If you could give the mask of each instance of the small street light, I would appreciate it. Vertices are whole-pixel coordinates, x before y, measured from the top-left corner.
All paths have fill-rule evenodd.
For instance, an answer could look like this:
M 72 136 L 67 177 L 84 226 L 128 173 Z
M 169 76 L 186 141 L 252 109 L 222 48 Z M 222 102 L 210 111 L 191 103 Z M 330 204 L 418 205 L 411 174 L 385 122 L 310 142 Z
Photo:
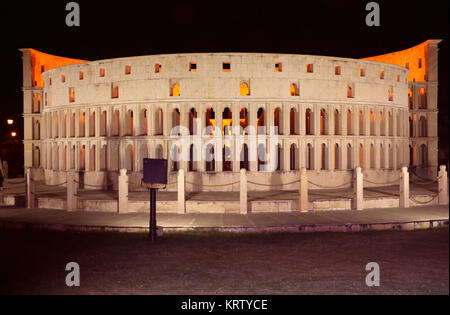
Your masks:
M 12 137 L 16 137 L 17 133 L 15 132 L 11 132 L 11 135 Z
M 14 121 L 12 120 L 14 119 L 7 119 L 7 123 L 8 125 L 12 125 Z

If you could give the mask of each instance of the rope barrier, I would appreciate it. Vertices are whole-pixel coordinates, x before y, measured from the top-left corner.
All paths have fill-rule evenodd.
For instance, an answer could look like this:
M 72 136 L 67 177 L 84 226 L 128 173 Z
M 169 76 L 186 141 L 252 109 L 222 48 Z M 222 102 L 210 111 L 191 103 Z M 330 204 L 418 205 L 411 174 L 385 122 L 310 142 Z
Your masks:
M 432 197 L 431 198 L 430 200 L 426 201 L 420 201 L 418 200 L 414 197 L 412 196 L 408 198 L 411 200 L 419 204 L 427 204 L 431 202 L 438 197 L 442 190 L 440 190 L 437 194 Z
M 186 184 L 190 184 L 195 186 L 212 187 L 227 186 L 237 184 L 241 182 L 239 181 L 226 184 L 220 184 L 214 185 L 208 184 L 210 185 L 206 184 L 199 184 L 191 182 L 185 181 Z
M 435 180 L 424 182 L 419 182 L 412 179 L 410 179 L 410 182 L 420 185 L 429 185 L 434 183 L 438 181 L 436 180 Z
M 395 183 L 399 181 L 400 179 L 401 181 L 401 177 L 397 179 L 392 181 L 382 183 L 376 182 L 371 181 L 366 179 L 363 179 L 363 181 L 373 184 L 378 185 L 386 185 Z
M 248 180 L 247 182 L 255 185 L 266 186 L 281 186 L 288 185 L 300 182 L 300 179 L 296 180 L 291 182 L 278 184 L 266 184 L 258 183 L 251 181 Z
M 332 186 L 320 185 L 311 181 L 308 180 L 308 184 L 309 183 L 318 187 L 323 188 L 338 188 L 349 185 L 350 184 L 354 181 L 352 180 L 336 186 Z

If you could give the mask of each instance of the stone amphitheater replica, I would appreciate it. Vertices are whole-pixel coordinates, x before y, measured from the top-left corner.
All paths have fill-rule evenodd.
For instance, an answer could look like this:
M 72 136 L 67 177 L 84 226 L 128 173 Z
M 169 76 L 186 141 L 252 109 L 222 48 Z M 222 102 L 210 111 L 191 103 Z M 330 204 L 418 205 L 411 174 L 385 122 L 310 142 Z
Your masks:
M 183 169 L 186 182 L 186 191 L 239 191 L 240 169 L 247 169 L 249 191 L 280 190 L 280 182 L 283 190 L 297 189 L 300 170 L 306 168 L 308 176 L 315 184 L 314 188 L 350 187 L 355 167 L 361 167 L 365 176 L 375 182 L 387 182 L 398 177 L 400 168 L 407 166 L 424 178 L 434 178 L 438 170 L 438 136 L 437 132 L 438 98 L 438 40 L 428 40 L 412 48 L 379 56 L 357 59 L 307 55 L 256 53 L 200 53 L 153 55 L 93 61 L 64 58 L 29 49 L 20 49 L 23 55 L 24 131 L 24 164 L 34 178 L 50 185 L 66 181 L 71 169 L 80 183 L 89 187 L 118 190 L 120 169 L 126 169 L 129 181 L 138 183 L 142 176 L 143 158 L 168 158 L 168 183 L 176 183 L 178 171 Z M 177 184 L 168 184 L 166 191 L 178 191 Z

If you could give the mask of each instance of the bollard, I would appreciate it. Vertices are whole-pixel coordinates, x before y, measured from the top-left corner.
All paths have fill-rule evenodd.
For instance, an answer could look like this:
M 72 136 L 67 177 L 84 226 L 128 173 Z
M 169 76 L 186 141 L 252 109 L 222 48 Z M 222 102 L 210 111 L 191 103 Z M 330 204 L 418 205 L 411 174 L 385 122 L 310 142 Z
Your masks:
M 399 207 L 402 208 L 409 208 L 409 174 L 407 170 L 407 167 L 402 167 L 401 171 L 400 188 L 400 192 Z
M 34 208 L 35 206 L 35 190 L 34 188 L 35 186 L 31 176 L 31 168 L 27 168 L 26 171 L 26 196 L 27 208 Z
M 438 191 L 439 189 L 438 197 L 438 201 L 439 205 L 448 205 L 448 179 L 447 175 L 446 166 L 441 164 L 440 169 L 438 175 Z
M 356 167 L 355 169 L 354 176 L 354 187 L 353 185 L 354 191 L 354 196 L 352 201 L 353 205 L 352 209 L 359 210 L 363 210 L 364 208 L 364 203 L 363 205 L 364 200 L 363 195 L 363 175 L 360 167 Z
M 247 182 L 247 177 L 246 168 L 245 170 L 244 168 L 240 170 L 240 213 L 242 214 L 246 214 L 248 213 L 248 209 Z
M 67 211 L 73 211 L 77 210 L 77 185 L 75 181 L 75 171 L 71 170 L 67 172 L 67 188 Z
M 308 192 L 308 184 L 307 173 L 306 168 L 302 167 L 300 173 L 299 194 L 299 211 L 300 211 L 304 212 L 309 210 L 308 207 L 308 199 L 309 201 Z
M 178 190 L 177 188 L 178 204 L 178 213 L 181 214 L 187 213 L 186 212 L 185 192 L 185 181 L 184 170 L 179 168 L 178 172 L 177 183 Z
M 128 179 L 127 170 L 125 169 L 120 169 L 120 172 L 118 184 L 118 212 L 120 213 L 124 213 L 128 212 Z

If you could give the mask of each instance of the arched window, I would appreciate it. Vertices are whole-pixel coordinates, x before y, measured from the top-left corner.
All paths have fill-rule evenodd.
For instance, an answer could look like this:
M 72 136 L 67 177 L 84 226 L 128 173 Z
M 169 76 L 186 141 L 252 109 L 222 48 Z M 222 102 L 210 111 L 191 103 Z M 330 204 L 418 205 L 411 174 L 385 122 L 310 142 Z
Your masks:
M 325 109 L 321 109 L 320 114 L 320 135 L 324 135 L 328 134 L 327 116 L 326 110 Z
M 375 127 L 376 119 L 375 114 L 373 110 L 370 110 L 370 135 L 373 136 L 375 135 Z
M 421 144 L 419 148 L 419 165 L 422 166 L 427 166 L 428 164 L 428 152 L 427 147 L 425 144 Z
M 413 109 L 413 96 L 412 91 L 409 87 L 408 89 L 408 93 L 409 105 L 409 109 Z
M 313 146 L 309 143 L 307 144 L 306 157 L 306 167 L 309 171 L 310 170 L 314 169 L 314 153 Z
M 126 148 L 125 157 L 125 168 L 129 171 L 133 171 L 134 169 L 133 160 L 134 162 L 134 149 L 133 145 L 129 144 L 128 144 Z
M 179 135 L 181 134 L 181 131 L 179 130 L 180 124 L 180 111 L 178 108 L 174 108 L 172 112 L 172 128 L 173 128 L 171 132 L 172 134 Z
M 261 142 L 258 146 L 257 155 L 258 153 L 258 171 L 262 171 L 263 169 L 263 165 L 267 164 L 266 163 L 267 158 L 266 151 L 266 146 L 262 143 Z
M 189 129 L 190 135 L 198 134 L 197 133 L 197 127 L 195 123 L 195 121 L 197 118 L 197 112 L 195 108 L 191 108 L 189 112 Z
M 90 115 L 89 126 L 89 135 L 90 137 L 94 137 L 95 135 L 95 122 L 96 124 L 95 116 L 95 111 L 92 111 Z
M 193 144 L 191 144 L 190 146 L 190 150 L 189 167 L 189 171 L 197 171 L 197 157 L 196 159 L 197 153 L 197 149 L 195 145 Z
M 425 89 L 426 88 L 420 88 L 419 92 L 420 102 L 420 109 L 427 109 L 427 93 Z
M 385 119 L 386 121 L 384 113 L 381 110 L 379 114 L 380 120 L 380 135 L 382 136 L 386 136 L 386 124 Z
M 215 131 L 214 132 L 215 120 L 215 113 L 213 108 L 211 107 L 210 107 L 206 110 L 205 117 L 205 124 L 206 130 L 205 128 L 205 133 L 210 135 L 214 135 Z
M 147 119 L 148 113 L 147 109 L 144 108 L 140 110 L 140 130 L 139 134 L 142 135 L 147 135 L 148 126 L 148 121 Z
M 299 91 L 298 87 L 295 83 L 291 83 L 290 88 L 290 96 L 299 96 Z
M 348 110 L 347 113 L 347 134 L 349 135 L 353 135 L 353 131 L 352 118 L 352 114 L 351 110 Z
M 82 112 L 79 118 L 79 137 L 84 137 L 85 135 L 85 120 L 86 122 L 85 114 L 86 113 Z
M 293 143 L 290 147 L 290 170 L 295 170 L 299 169 L 299 151 L 297 145 Z
M 265 120 L 264 109 L 261 107 L 260 107 L 257 112 L 257 134 L 265 134 L 265 131 L 263 127 L 265 127 Z
M 295 108 L 291 108 L 290 113 L 290 134 L 293 135 L 297 135 L 298 133 L 298 117 L 297 112 Z
M 107 134 L 106 130 L 107 122 L 107 112 L 108 111 L 104 110 L 101 112 L 100 123 L 100 136 L 106 136 Z
M 222 154 L 223 167 L 223 171 L 232 171 L 232 162 L 233 158 L 232 155 L 232 151 L 230 145 L 225 144 L 223 147 Z
M 340 114 L 338 109 L 337 108 L 334 112 L 334 133 L 335 135 L 339 135 L 341 134 L 340 121 Z
M 306 135 L 310 135 L 314 134 L 313 129 L 313 118 L 311 109 L 308 108 L 306 111 L 305 116 L 305 127 Z
M 249 168 L 248 149 L 248 148 L 247 144 L 243 144 L 241 147 L 240 156 L 240 169 L 246 169 L 248 172 Z
M 340 169 L 340 151 L 339 144 L 337 143 L 335 143 L 334 148 L 334 163 L 333 168 L 336 169 Z
M 372 144 L 371 143 L 370 150 L 370 168 L 374 169 L 375 167 L 375 146 Z
M 328 169 L 328 156 L 327 147 L 325 143 L 322 143 L 321 148 L 321 170 L 324 170 Z
M 250 95 L 250 92 L 248 84 L 246 82 L 242 82 L 244 83 L 241 83 L 240 88 L 240 96 L 246 96 Z
M 419 137 L 427 137 L 427 119 L 423 116 L 421 116 L 419 120 Z
M 223 112 L 222 115 L 222 133 L 225 135 L 231 135 L 232 133 L 232 112 L 229 107 L 226 107 Z
M 171 90 L 170 96 L 180 96 L 180 85 L 179 87 L 178 83 L 176 83 L 172 85 Z
M 347 148 L 347 169 L 353 169 L 353 151 L 352 147 L 350 143 L 348 143 Z
M 274 111 L 274 128 L 275 126 L 274 134 L 278 135 L 283 133 L 281 129 L 281 122 L 280 124 L 281 118 L 281 111 L 279 107 L 277 107 Z
M 128 136 L 132 136 L 134 135 L 133 116 L 133 112 L 131 109 L 126 112 L 125 123 L 125 133 L 124 135 Z
M 245 130 L 245 129 L 248 125 L 248 112 L 246 108 L 244 106 L 240 111 L 240 126 L 242 127 L 241 134 L 243 134 Z
M 208 144 L 206 147 L 205 152 L 205 170 L 210 172 L 214 172 L 215 170 L 215 156 L 214 147 L 212 144 Z
M 364 131 L 365 126 L 364 121 L 364 113 L 361 109 L 359 112 L 359 135 L 364 135 L 365 133 L 365 129 Z
M 364 155 L 365 153 L 363 144 L 360 144 L 359 149 L 359 168 L 360 166 L 363 170 L 365 167 L 365 157 Z

